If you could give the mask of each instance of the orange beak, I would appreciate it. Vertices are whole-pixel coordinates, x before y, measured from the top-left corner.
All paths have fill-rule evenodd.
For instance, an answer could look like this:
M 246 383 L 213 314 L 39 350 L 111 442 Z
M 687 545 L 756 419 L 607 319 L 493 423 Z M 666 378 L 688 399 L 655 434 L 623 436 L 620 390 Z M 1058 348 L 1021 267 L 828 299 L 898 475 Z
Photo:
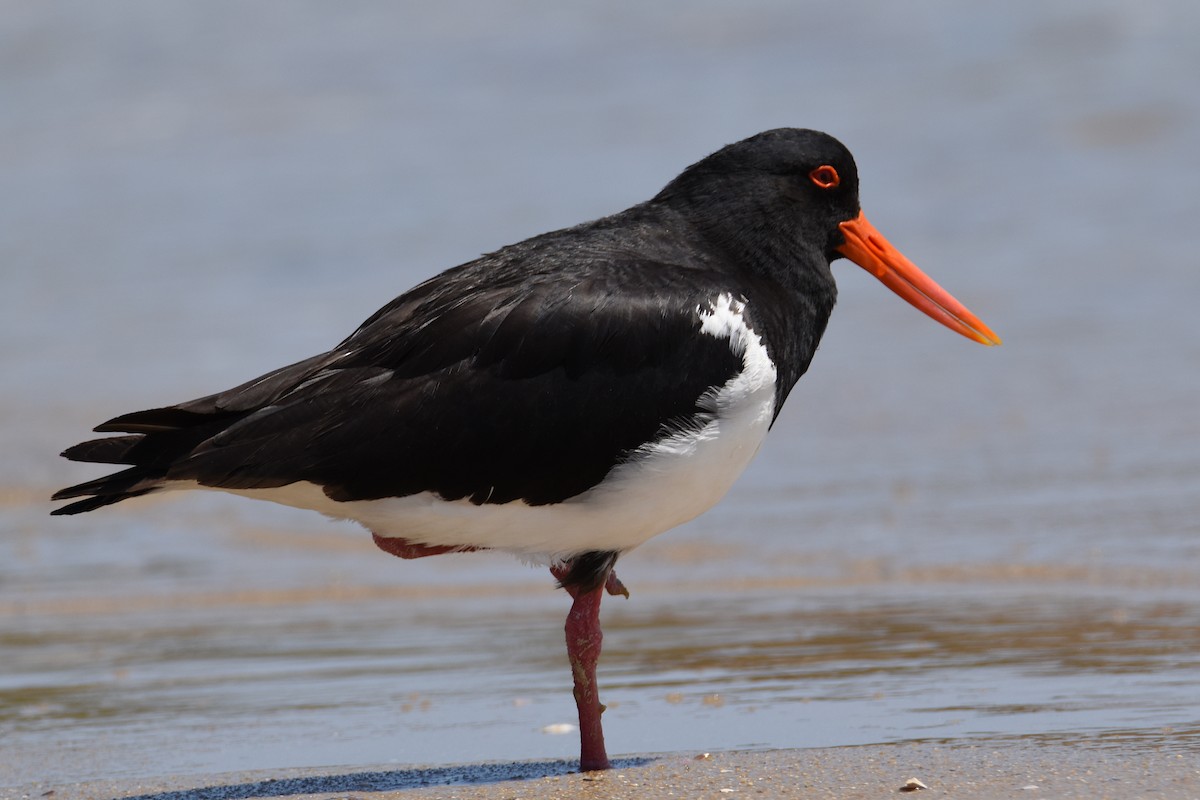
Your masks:
M 839 227 L 845 236 L 845 243 L 836 248 L 838 252 L 875 276 L 902 298 L 932 318 L 958 333 L 985 345 L 1001 345 L 1001 339 L 964 306 L 919 269 L 883 237 L 860 211 L 857 218 L 841 223 Z

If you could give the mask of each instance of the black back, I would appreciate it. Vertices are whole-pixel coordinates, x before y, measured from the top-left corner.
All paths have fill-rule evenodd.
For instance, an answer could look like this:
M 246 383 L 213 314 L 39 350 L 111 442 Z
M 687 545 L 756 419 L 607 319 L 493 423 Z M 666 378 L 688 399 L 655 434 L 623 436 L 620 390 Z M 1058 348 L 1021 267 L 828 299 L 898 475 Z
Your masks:
M 129 435 L 84 442 L 63 453 L 71 459 L 133 465 L 125 471 L 58 492 L 55 499 L 88 497 L 53 513 L 78 513 L 152 490 L 166 481 L 191 480 L 219 489 L 269 488 L 310 480 L 339 502 L 432 492 L 448 500 L 465 498 L 474 503 L 555 503 L 588 490 L 645 442 L 707 419 L 696 403 L 704 393 L 729 381 L 743 366 L 727 340 L 700 334 L 700 317 L 723 292 L 746 303 L 746 320 L 761 337 L 778 371 L 776 413 L 813 356 L 837 294 L 828 266 L 840 241 L 837 223 L 857 213 L 857 173 L 846 149 L 826 134 L 782 128 L 730 146 L 688 169 L 651 201 L 604 219 L 530 239 L 442 273 L 389 303 L 334 349 L 213 396 L 114 418 L 95 430 Z M 816 191 L 807 177 L 814 165 L 833 163 L 845 177 L 838 193 Z

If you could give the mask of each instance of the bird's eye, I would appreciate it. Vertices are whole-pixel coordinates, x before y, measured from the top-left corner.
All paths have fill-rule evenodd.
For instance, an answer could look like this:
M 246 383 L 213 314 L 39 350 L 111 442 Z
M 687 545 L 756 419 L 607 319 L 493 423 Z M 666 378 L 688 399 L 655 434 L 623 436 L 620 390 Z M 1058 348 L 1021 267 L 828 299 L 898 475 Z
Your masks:
M 829 165 L 823 165 L 816 168 L 810 172 L 809 177 L 813 184 L 822 189 L 831 189 L 837 187 L 840 182 L 840 178 L 835 168 Z

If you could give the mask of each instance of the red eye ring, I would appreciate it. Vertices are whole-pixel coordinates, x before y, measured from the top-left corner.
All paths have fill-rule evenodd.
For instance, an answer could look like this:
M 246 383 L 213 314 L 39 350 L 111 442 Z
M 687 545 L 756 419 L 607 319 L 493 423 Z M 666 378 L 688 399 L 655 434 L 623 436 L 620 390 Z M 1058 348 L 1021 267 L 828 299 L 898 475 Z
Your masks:
M 816 168 L 810 172 L 809 177 L 813 184 L 822 189 L 831 189 L 837 187 L 840 183 L 840 178 L 835 168 L 829 165 L 823 165 Z

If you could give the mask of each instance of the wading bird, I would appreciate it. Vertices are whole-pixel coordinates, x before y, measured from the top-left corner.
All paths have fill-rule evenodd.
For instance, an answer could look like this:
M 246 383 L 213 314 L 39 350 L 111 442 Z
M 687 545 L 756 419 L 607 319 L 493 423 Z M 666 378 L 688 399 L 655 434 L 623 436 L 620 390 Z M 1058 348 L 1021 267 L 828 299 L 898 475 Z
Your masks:
M 148 493 L 177 489 L 215 489 L 361 522 L 382 550 L 405 559 L 491 548 L 545 563 L 573 601 L 565 627 L 581 732 L 581 770 L 608 768 L 595 674 L 601 643 L 599 611 L 603 593 L 628 595 L 612 568 L 621 554 L 713 507 L 752 459 L 794 385 L 810 364 L 835 302 L 836 290 L 830 262 L 847 257 L 926 314 L 978 343 L 999 344 L 997 335 L 891 246 L 860 213 L 857 167 L 848 149 L 826 133 L 777 128 L 727 146 L 687 168 L 652 199 L 609 217 L 530 238 L 439 274 L 388 303 L 333 349 L 206 398 L 115 417 L 94 430 L 121 435 L 83 442 L 63 452 L 71 460 L 128 466 L 121 471 L 59 491 L 54 500 L 75 500 L 53 514 L 77 514 Z

